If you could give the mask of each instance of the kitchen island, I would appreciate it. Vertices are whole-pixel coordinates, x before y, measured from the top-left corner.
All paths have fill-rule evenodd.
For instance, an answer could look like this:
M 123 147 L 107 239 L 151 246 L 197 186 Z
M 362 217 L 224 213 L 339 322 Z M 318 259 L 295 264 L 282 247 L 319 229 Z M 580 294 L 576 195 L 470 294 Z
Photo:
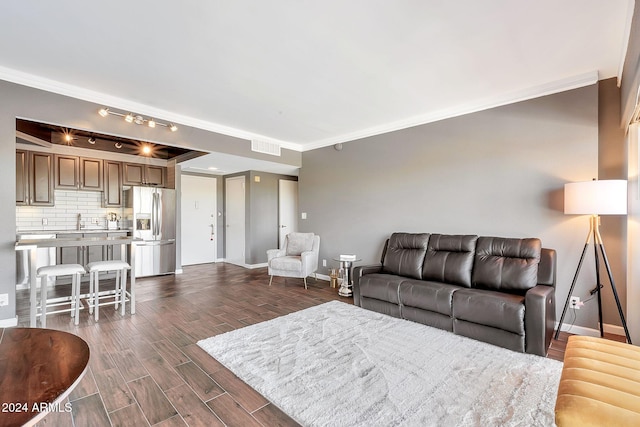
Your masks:
M 120 246 L 122 259 L 131 265 L 135 265 L 135 261 L 136 243 L 143 241 L 129 236 L 95 237 L 84 237 L 67 237 L 50 239 L 25 239 L 17 241 L 15 245 L 16 251 L 26 251 L 28 261 L 30 296 L 30 326 L 35 328 L 37 313 L 37 301 L 36 294 L 38 285 L 36 272 L 37 252 L 38 248 L 63 248 L 74 247 L 87 248 L 97 246 Z M 131 314 L 135 314 L 135 271 L 132 267 L 130 275 L 130 310 Z M 131 253 L 128 261 L 127 259 L 127 252 Z M 128 245 L 131 251 L 126 251 Z

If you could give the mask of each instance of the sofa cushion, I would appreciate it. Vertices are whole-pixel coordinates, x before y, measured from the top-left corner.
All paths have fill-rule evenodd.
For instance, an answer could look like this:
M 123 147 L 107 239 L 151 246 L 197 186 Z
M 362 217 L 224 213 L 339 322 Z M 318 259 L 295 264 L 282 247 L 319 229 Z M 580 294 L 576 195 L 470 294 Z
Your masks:
M 459 286 L 451 285 L 445 283 L 419 280 L 405 280 L 400 284 L 399 293 L 400 303 L 404 306 L 414 307 L 446 315 L 451 317 L 452 311 L 452 298 L 454 291 L 461 288 Z
M 404 277 L 380 273 L 370 274 L 362 276 L 359 280 L 359 289 L 361 297 L 372 298 L 392 303 L 398 304 L 398 287 L 402 281 L 406 280 Z
M 314 233 L 306 233 L 292 232 L 287 235 L 286 254 L 288 256 L 300 256 L 302 252 L 311 251 L 313 248 Z
M 432 234 L 429 239 L 428 246 L 424 261 L 422 273 L 422 279 L 448 283 L 467 287 L 471 287 L 471 275 L 473 266 L 475 249 L 478 236 L 472 235 L 452 235 Z
M 413 234 L 409 233 L 393 233 L 389 240 L 383 263 L 383 272 L 416 279 L 421 279 L 422 273 L 422 267 L 427 248 L 429 237 L 428 233 Z
M 480 237 L 477 242 L 472 278 L 472 287 L 523 294 L 537 284 L 538 266 L 540 260 L 541 244 L 540 239 L 530 238 L 521 239 L 513 238 Z
M 487 290 L 461 288 L 454 293 L 452 302 L 454 318 L 477 324 L 484 325 L 504 330 L 521 335 L 525 335 L 525 324 L 524 319 L 525 313 L 524 296 Z

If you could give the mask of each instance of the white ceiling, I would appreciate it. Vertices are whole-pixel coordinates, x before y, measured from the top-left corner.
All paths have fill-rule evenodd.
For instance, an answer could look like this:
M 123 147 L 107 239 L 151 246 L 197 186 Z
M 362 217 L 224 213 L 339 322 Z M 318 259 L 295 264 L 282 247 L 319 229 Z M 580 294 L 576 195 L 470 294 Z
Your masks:
M 589 84 L 621 74 L 634 0 L 427 0 L 325 0 L 321 1 L 275 0 L 180 1 L 154 0 L 88 2 L 80 0 L 23 0 L 0 2 L 0 79 L 18 82 L 128 110 L 171 121 L 249 139 L 255 138 L 278 142 L 284 147 L 302 151 Z

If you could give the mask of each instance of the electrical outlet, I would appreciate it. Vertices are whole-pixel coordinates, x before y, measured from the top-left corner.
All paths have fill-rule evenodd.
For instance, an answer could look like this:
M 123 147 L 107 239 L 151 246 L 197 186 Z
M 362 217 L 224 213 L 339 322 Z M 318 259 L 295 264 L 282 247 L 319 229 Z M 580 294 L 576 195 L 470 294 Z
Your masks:
M 97 225 L 99 224 L 99 218 L 92 218 L 91 223 Z
M 323 267 L 327 267 L 327 260 L 325 259 L 322 260 L 322 265 Z
M 46 218 L 42 218 L 42 225 L 44 226 L 48 225 L 48 219 Z
M 580 304 L 580 297 L 574 296 L 573 295 L 570 299 L 570 308 L 578 310 L 581 306 L 583 304 Z
M 10 303 L 9 302 L 8 294 L 4 293 L 6 294 L 0 294 L 0 307 L 2 306 L 6 306 Z

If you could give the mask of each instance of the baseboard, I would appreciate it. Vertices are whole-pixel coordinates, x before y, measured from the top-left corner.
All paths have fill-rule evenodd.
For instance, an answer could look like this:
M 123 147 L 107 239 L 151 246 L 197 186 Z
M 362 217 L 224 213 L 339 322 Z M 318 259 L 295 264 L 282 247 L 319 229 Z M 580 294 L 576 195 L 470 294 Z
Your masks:
M 176 269 L 174 273 L 177 274 L 183 274 L 183 269 L 181 268 L 177 269 Z
M 14 327 L 18 325 L 18 317 L 16 316 L 15 318 L 11 318 L 5 319 L 0 320 L 0 328 L 3 328 Z
M 596 337 L 600 337 L 600 333 L 599 329 L 594 329 L 576 325 L 569 325 L 564 322 L 561 331 L 568 332 L 573 334 L 580 335 Z M 614 335 L 625 336 L 624 328 L 620 326 L 608 324 L 603 324 L 603 328 L 604 332 L 614 334 Z M 557 321 L 555 324 L 555 330 L 559 326 Z
M 326 281 L 330 281 L 330 276 L 322 274 L 316 274 L 316 276 L 315 277 L 320 280 Z
M 250 269 L 254 269 L 259 268 L 268 267 L 268 264 L 266 263 L 261 263 L 259 264 L 244 264 L 244 267 Z

